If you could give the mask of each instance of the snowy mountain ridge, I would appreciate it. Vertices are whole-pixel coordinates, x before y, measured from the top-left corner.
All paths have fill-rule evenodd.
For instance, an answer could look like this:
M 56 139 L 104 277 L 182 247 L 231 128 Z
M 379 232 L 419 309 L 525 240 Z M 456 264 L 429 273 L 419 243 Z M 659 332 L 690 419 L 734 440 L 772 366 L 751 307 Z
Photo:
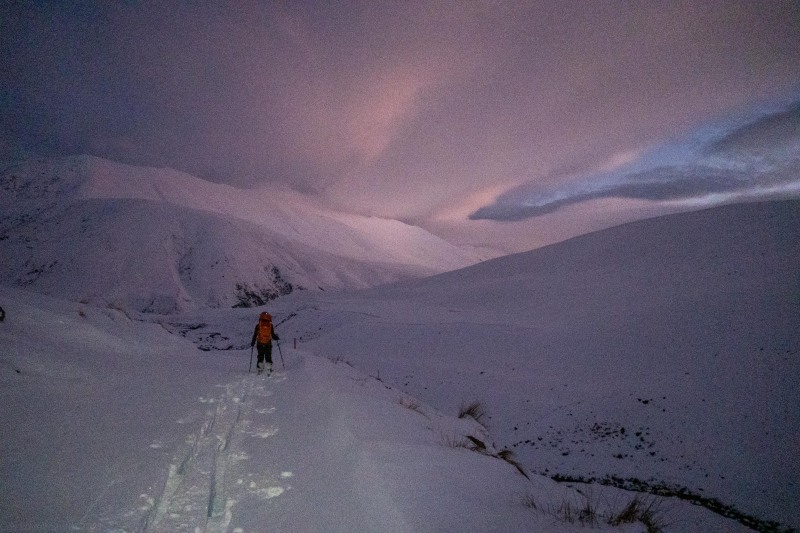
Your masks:
M 0 249 L 5 260 L 0 268 L 0 281 L 51 294 L 141 311 L 163 313 L 194 308 L 260 304 L 299 288 L 322 289 L 358 288 L 455 269 L 483 259 L 477 251 L 456 247 L 420 228 L 392 220 L 356 216 L 324 209 L 297 193 L 273 187 L 247 190 L 209 182 L 178 171 L 130 166 L 90 156 L 75 156 L 6 164 L 0 176 Z

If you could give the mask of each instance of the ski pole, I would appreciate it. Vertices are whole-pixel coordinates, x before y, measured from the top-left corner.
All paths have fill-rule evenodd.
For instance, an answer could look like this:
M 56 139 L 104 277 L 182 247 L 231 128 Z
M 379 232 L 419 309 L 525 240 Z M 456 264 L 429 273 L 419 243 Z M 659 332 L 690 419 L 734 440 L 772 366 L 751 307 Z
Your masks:
M 253 349 L 253 348 L 252 344 L 251 346 L 250 361 L 248 372 L 249 373 L 250 373 L 252 368 Z
M 283 369 L 285 370 L 285 364 L 282 353 L 281 346 L 280 342 L 277 343 L 279 352 L 281 358 L 282 364 Z

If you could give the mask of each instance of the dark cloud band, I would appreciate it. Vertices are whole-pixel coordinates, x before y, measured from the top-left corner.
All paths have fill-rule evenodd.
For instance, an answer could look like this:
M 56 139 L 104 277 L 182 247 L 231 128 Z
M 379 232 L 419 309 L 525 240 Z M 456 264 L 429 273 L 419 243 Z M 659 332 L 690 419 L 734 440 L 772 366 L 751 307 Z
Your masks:
M 566 206 L 603 198 L 624 198 L 657 201 L 690 199 L 709 195 L 769 191 L 800 183 L 800 103 L 795 103 L 783 111 L 768 114 L 731 130 L 698 150 L 699 154 L 690 160 L 637 172 L 585 176 L 576 184 L 565 184 L 548 191 L 543 191 L 533 183 L 516 188 L 501 196 L 495 203 L 476 210 L 469 218 L 475 220 L 518 221 L 551 213 Z

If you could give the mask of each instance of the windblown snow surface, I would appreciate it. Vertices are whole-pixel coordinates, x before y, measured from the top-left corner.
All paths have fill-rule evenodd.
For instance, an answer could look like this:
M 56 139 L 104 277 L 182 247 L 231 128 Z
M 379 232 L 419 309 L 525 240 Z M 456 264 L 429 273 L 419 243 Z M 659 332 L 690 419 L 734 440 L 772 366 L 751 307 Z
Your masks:
M 639 222 L 423 280 L 349 293 L 299 292 L 268 305 L 283 343 L 273 351 L 278 372 L 270 377 L 248 373 L 251 335 L 259 309 L 202 310 L 167 316 L 146 315 L 45 297 L 18 288 L 0 287 L 0 303 L 8 314 L 0 326 L 2 456 L 0 460 L 0 531 L 574 531 L 586 528 L 627 531 L 741 531 L 798 529 L 800 418 L 799 307 L 800 205 L 797 201 L 739 205 Z M 458 417 L 460 406 L 480 401 L 475 417 Z M 619 520 L 632 502 L 642 502 L 630 523 Z

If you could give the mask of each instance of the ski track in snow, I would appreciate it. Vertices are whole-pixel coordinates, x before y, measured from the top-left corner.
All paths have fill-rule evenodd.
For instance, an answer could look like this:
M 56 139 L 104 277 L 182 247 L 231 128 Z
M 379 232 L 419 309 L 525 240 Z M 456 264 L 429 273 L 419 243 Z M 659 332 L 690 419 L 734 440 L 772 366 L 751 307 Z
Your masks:
M 224 386 L 225 392 L 215 399 L 200 398 L 201 402 L 215 405 L 215 409 L 209 411 L 199 430 L 187 438 L 186 447 L 169 466 L 166 480 L 158 493 L 153 496 L 144 494 L 140 497 L 148 503 L 144 518 L 136 531 L 145 532 L 188 531 L 214 533 L 227 531 L 233 517 L 233 508 L 244 492 L 263 500 L 279 496 L 287 489 L 279 486 L 266 486 L 256 480 L 233 479 L 231 472 L 236 463 L 248 461 L 249 457 L 243 450 L 242 443 L 247 438 L 266 439 L 275 435 L 277 430 L 266 418 L 274 413 L 275 408 L 266 404 L 273 393 L 268 384 L 286 380 L 285 375 L 278 374 L 266 377 L 249 374 L 240 380 Z M 281 478 L 291 477 L 291 473 L 283 472 Z

